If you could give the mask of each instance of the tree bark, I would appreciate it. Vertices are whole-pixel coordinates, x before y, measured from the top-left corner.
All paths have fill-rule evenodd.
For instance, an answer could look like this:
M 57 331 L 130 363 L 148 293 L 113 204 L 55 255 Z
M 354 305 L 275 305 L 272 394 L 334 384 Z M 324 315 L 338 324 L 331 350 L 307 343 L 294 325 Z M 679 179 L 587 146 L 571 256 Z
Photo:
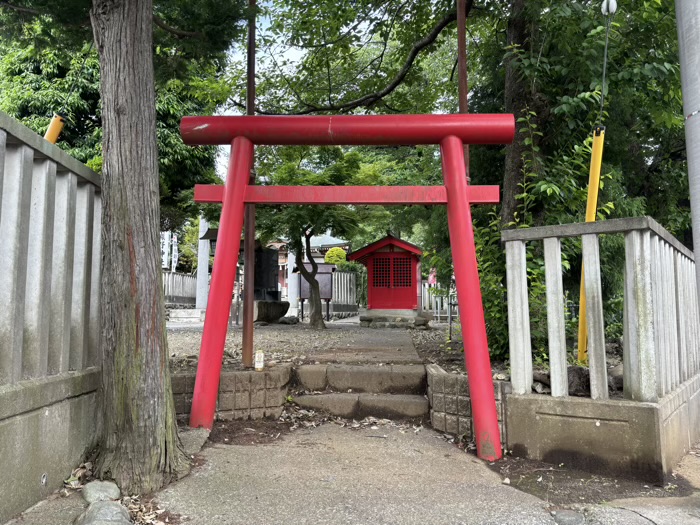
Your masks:
M 317 264 L 311 255 L 311 251 L 310 240 L 313 234 L 309 233 L 304 235 L 306 248 L 304 251 L 299 245 L 295 250 L 295 255 L 297 260 L 301 261 L 298 267 L 301 274 L 308 283 L 310 288 L 309 309 L 309 322 L 311 327 L 317 329 L 325 329 L 326 327 L 323 318 L 323 312 L 320 294 L 320 287 L 316 277 L 318 269 Z M 303 263 L 304 257 L 304 252 L 311 265 L 312 271 L 306 269 Z
M 159 244 L 159 179 L 155 121 L 155 93 L 152 48 L 152 0 L 95 0 L 90 14 L 100 61 L 103 129 L 102 224 L 101 332 L 100 343 L 103 354 L 101 397 L 103 419 L 97 468 L 101 478 L 113 478 L 126 494 L 140 494 L 154 491 L 189 471 L 189 465 L 178 437 L 168 362 Z
M 501 223 L 504 228 L 510 227 L 515 219 L 517 208 L 517 197 L 524 179 L 523 168 L 524 134 L 517 132 L 520 125 L 516 123 L 516 132 L 513 142 L 506 147 L 506 154 L 501 213 Z M 516 58 L 510 57 L 506 60 L 505 71 L 505 113 L 514 113 L 516 121 L 525 115 L 528 105 L 528 92 L 525 80 L 517 69 Z M 528 38 L 527 23 L 525 15 L 525 0 L 511 0 L 511 9 L 507 27 L 507 46 L 518 46 L 522 48 L 526 45 Z

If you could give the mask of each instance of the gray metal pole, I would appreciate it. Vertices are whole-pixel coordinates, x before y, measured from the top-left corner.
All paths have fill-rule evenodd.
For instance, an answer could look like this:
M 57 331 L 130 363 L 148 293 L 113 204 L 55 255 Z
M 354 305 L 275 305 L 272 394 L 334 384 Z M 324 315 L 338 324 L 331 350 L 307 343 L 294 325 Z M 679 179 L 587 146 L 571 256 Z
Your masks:
M 686 142 L 693 237 L 693 243 L 696 256 L 696 278 L 698 295 L 700 299 L 700 261 L 697 260 L 700 253 L 700 2 L 696 0 L 675 0 L 680 59 L 686 135 Z
M 210 240 L 201 240 L 201 237 L 208 231 L 208 223 L 204 217 L 200 215 L 199 232 L 198 255 L 197 277 L 196 304 L 196 309 L 206 309 L 209 290 L 209 270 Z

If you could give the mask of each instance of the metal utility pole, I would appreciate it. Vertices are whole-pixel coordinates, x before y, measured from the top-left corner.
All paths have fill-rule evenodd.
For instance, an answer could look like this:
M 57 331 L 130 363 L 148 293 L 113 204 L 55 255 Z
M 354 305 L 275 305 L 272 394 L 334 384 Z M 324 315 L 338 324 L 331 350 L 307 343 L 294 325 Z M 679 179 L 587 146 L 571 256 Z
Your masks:
M 247 204 L 245 208 L 244 251 L 244 275 L 243 308 L 242 359 L 243 366 L 248 368 L 253 367 L 253 318 L 254 296 L 255 240 L 255 204 Z M 250 16 L 248 26 L 247 61 L 246 115 L 255 115 L 255 70 L 256 0 L 249 0 Z M 249 185 L 255 185 L 254 167 L 250 174 Z
M 693 245 L 697 260 L 697 255 L 700 251 L 700 3 L 696 0 L 675 0 L 679 46 L 686 140 L 689 186 L 693 236 Z M 700 299 L 700 263 L 695 262 L 698 299 Z

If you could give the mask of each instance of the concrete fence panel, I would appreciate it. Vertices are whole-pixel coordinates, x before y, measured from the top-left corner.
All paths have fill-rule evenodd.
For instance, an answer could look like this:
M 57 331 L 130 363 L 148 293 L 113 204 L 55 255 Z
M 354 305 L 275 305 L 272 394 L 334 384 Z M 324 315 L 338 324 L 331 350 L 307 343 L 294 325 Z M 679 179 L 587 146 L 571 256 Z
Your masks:
M 4 113 L 0 113 L 0 289 L 0 400 L 0 469 L 9 483 L 0 505 L 0 522 L 4 522 L 58 488 L 95 442 L 96 392 L 99 381 L 99 300 L 101 225 L 100 181 L 98 175 Z

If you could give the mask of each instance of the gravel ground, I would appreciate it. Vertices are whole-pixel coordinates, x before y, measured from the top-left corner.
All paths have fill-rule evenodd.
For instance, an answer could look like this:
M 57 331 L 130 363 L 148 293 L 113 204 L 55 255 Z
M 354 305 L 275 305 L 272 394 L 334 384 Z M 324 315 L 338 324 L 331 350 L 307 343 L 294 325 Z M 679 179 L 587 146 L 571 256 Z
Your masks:
M 287 325 L 271 325 L 256 327 L 254 333 L 254 348 L 264 350 L 266 363 L 277 362 L 312 363 L 318 360 L 328 361 L 334 352 L 340 357 L 346 354 L 357 356 L 357 360 L 364 361 L 363 355 L 370 361 L 401 362 L 412 361 L 421 362 L 414 347 L 413 332 L 430 335 L 430 332 L 402 329 L 380 329 L 364 328 L 355 323 L 341 322 L 329 322 L 326 330 L 313 330 L 307 324 Z M 173 368 L 184 368 L 196 365 L 202 334 L 202 327 L 175 327 L 171 325 L 168 329 L 168 343 Z M 240 326 L 228 330 L 225 348 L 224 368 L 238 368 L 241 360 L 242 332 Z
M 396 329 L 375 329 L 362 327 L 351 319 L 337 322 L 328 322 L 326 330 L 313 330 L 307 324 L 289 325 L 271 325 L 256 327 L 254 333 L 254 347 L 264 350 L 266 362 L 292 362 L 296 364 L 315 362 L 317 357 L 336 351 L 340 353 L 356 349 L 403 350 L 407 352 L 417 352 L 419 361 L 438 364 L 447 372 L 462 373 L 465 369 L 463 348 L 461 339 L 448 340 L 448 325 L 431 323 L 432 328 L 428 330 Z M 168 329 L 168 343 L 174 368 L 188 368 L 196 365 L 202 334 L 202 326 L 191 327 L 186 325 L 178 327 L 170 325 Z M 240 327 L 234 327 L 228 331 L 225 349 L 224 367 L 230 369 L 239 368 L 241 359 L 242 331 Z M 499 374 L 498 379 L 505 379 L 507 371 L 502 363 L 493 363 L 494 374 Z

